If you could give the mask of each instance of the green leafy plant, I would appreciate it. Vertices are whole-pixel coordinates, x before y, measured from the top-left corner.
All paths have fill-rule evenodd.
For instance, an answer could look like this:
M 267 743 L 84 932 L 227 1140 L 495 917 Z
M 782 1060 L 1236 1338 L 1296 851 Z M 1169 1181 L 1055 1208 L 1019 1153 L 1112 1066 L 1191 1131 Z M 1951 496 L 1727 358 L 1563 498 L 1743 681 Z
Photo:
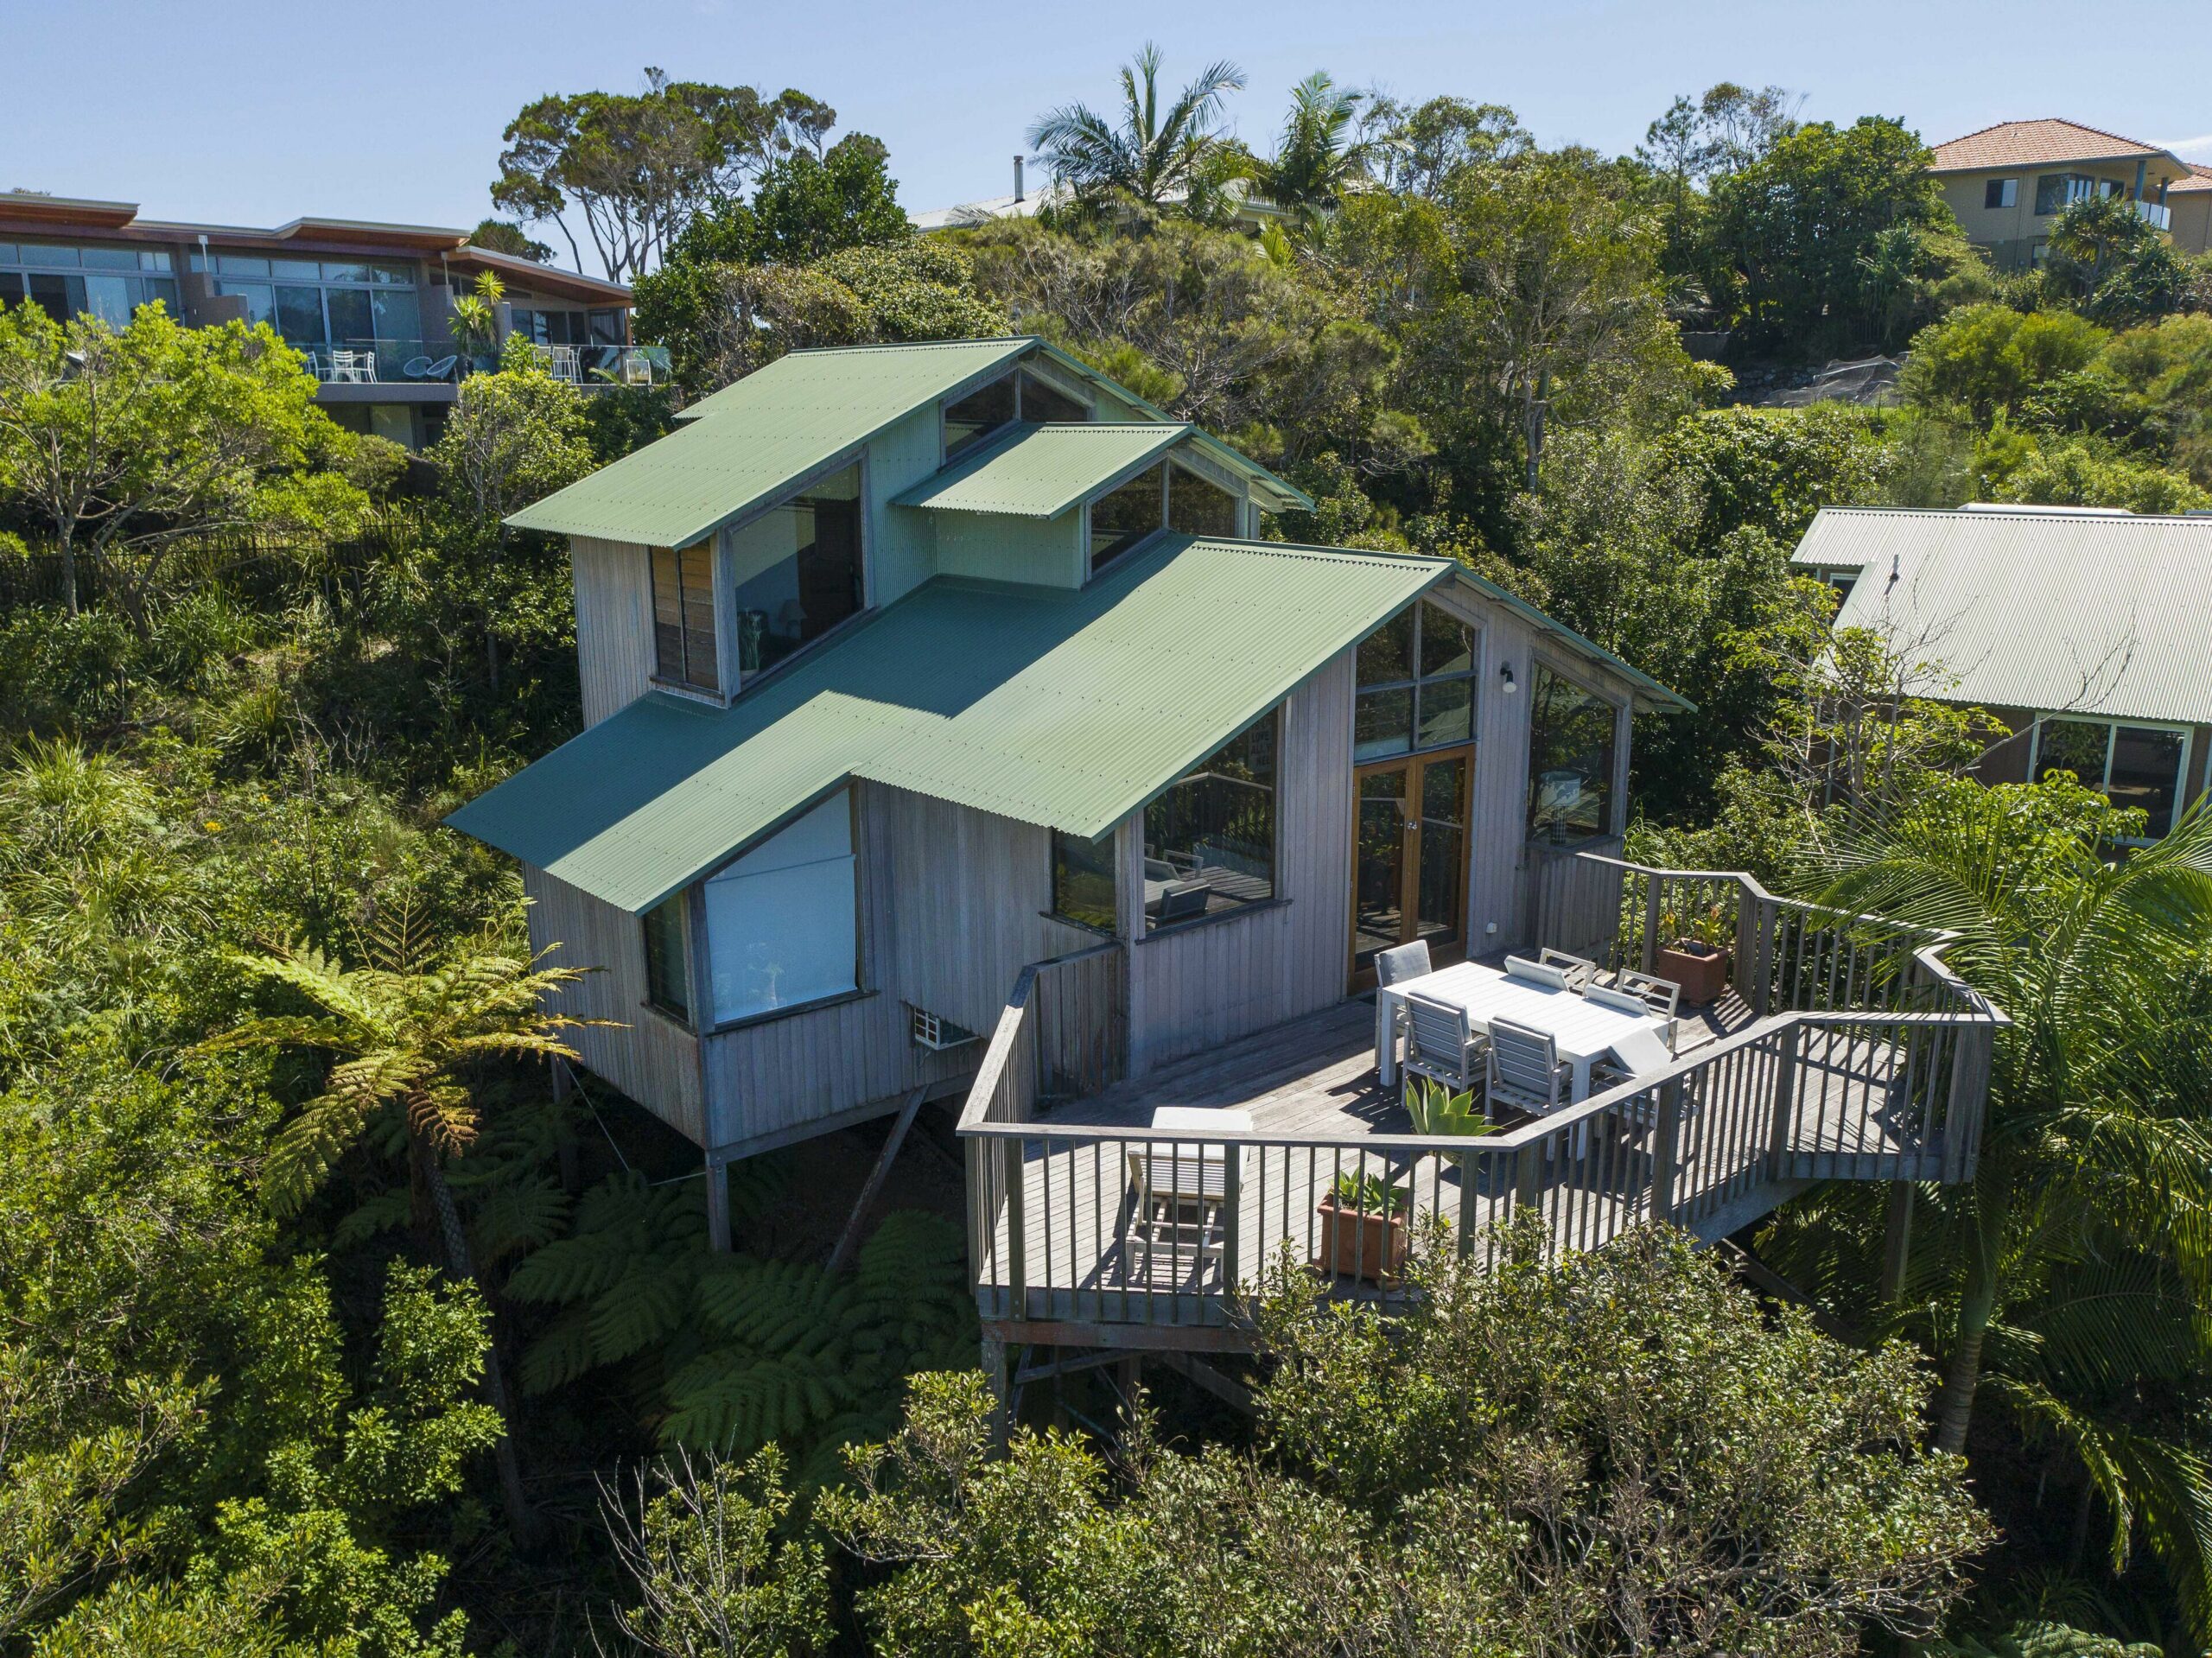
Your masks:
M 1366 1172 L 1339 1174 L 1332 1185 L 1332 1199 L 1338 1210 L 1393 1217 L 1403 1212 L 1407 1204 L 1407 1193 L 1382 1176 Z
M 1472 1089 L 1454 1092 L 1429 1078 L 1408 1079 L 1403 1100 L 1417 1134 L 1427 1135 L 1484 1136 L 1501 1132 L 1497 1125 L 1486 1119 Z

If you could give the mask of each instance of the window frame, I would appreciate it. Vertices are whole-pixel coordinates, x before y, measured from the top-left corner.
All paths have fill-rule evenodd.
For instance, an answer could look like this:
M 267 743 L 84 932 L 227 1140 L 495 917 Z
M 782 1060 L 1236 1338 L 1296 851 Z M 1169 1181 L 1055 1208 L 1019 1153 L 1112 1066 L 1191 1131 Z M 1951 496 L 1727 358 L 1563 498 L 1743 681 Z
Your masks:
M 652 664 L 648 677 L 660 689 L 692 698 L 726 702 L 728 683 L 723 672 L 727 651 L 722 626 L 724 583 L 719 534 L 683 547 L 647 547 L 648 626 L 651 631 Z M 708 578 L 709 626 L 713 655 L 713 683 L 702 685 L 689 677 L 690 629 L 684 621 L 683 556 L 696 552 L 702 555 Z M 677 635 L 684 659 L 675 675 L 670 674 L 661 655 L 660 584 L 659 559 L 665 553 L 677 561 Z
M 1177 472 L 1227 499 L 1230 505 L 1230 525 L 1227 530 L 1217 535 L 1202 531 L 1173 531 L 1179 534 L 1191 534 L 1194 538 L 1242 539 L 1246 498 L 1184 461 L 1177 450 L 1171 450 L 1165 458 L 1167 464 L 1163 500 L 1162 527 L 1173 532 L 1173 518 L 1175 501 L 1173 478 Z
M 1532 651 L 1527 666 L 1529 683 L 1524 690 L 1529 711 L 1522 823 L 1526 842 L 1554 849 L 1586 847 L 1622 833 L 1620 823 L 1627 804 L 1620 774 L 1627 752 L 1622 739 L 1622 715 L 1633 708 L 1630 699 L 1614 696 L 1549 657 Z M 1611 711 L 1612 724 L 1607 739 L 1609 773 L 1604 779 L 1605 796 L 1604 819 L 1599 827 L 1578 839 L 1565 841 L 1539 840 L 1535 823 L 1537 677 L 1541 673 L 1560 680 Z
M 1986 180 L 1983 206 L 1984 211 L 2014 211 L 2018 206 L 2019 177 L 2003 177 Z
M 804 474 L 798 482 L 772 500 L 719 527 L 714 533 L 717 581 L 716 625 L 734 638 L 734 604 L 737 584 L 727 577 L 734 556 L 729 539 L 789 504 L 826 479 L 856 464 L 860 474 L 857 498 L 860 530 L 860 607 L 852 613 L 774 664 L 747 674 L 734 664 L 734 679 L 725 679 L 725 701 L 732 701 L 812 655 L 873 613 L 876 606 L 870 462 L 867 446 L 861 445 Z
M 644 1007 L 690 1030 L 694 1030 L 696 969 L 693 951 L 692 899 L 693 888 L 686 886 L 639 916 L 645 983 Z M 657 917 L 671 916 L 675 926 L 674 950 L 684 973 L 684 1001 L 680 1004 L 663 997 L 656 982 L 654 932 Z
M 1121 893 L 1122 870 L 1122 845 L 1118 825 L 1100 836 L 1086 839 L 1056 829 L 1047 831 L 1047 907 L 1045 912 L 1051 919 L 1107 937 L 1119 937 L 1122 933 Z M 1062 867 L 1061 848 L 1063 843 L 1104 845 L 1112 902 L 1110 918 L 1105 925 L 1073 915 L 1061 905 L 1060 870 Z
M 778 819 L 776 823 L 700 874 L 687 890 L 694 898 L 686 917 L 693 918 L 696 942 L 690 960 L 696 978 L 703 985 L 704 1016 L 695 1015 L 691 1029 L 702 1037 L 751 1027 L 828 1008 L 877 994 L 869 980 L 868 950 L 868 906 L 869 890 L 863 850 L 860 780 L 849 777 Z M 705 915 L 707 883 L 800 822 L 840 791 L 847 797 L 852 865 L 854 988 L 782 1007 L 721 1019 L 713 1004 L 710 928 Z
M 1279 701 L 1237 730 L 1145 802 L 1136 813 L 1135 857 L 1140 884 L 1135 899 L 1139 924 L 1135 941 L 1147 943 L 1237 917 L 1259 912 L 1290 902 L 1282 885 L 1283 798 L 1287 698 Z M 1259 727 L 1265 721 L 1274 726 L 1272 778 L 1268 785 L 1270 799 L 1268 892 L 1265 897 L 1235 900 L 1224 907 L 1165 924 L 1159 923 L 1142 899 L 1142 867 L 1147 854 L 1144 817 L 1173 790 L 1195 775 L 1208 760 Z
M 1353 765 L 1363 767 L 1474 744 L 1482 700 L 1481 682 L 1486 641 L 1483 625 L 1440 606 L 1432 592 L 1423 592 L 1406 607 L 1414 612 L 1414 627 L 1409 647 L 1410 677 L 1366 682 L 1358 677 L 1357 644 L 1395 622 L 1403 612 L 1395 613 L 1354 645 L 1354 683 L 1352 696 Z M 1402 749 L 1363 755 L 1358 753 L 1358 720 L 1361 698 L 1372 693 L 1400 691 L 1411 693 L 1408 746 Z M 1462 671 L 1425 676 L 1421 671 L 1424 607 L 1433 604 L 1471 634 L 1468 669 Z M 1467 734 L 1446 741 L 1421 744 L 1421 689 L 1460 683 L 1470 685 Z
M 1122 562 L 1154 537 L 1166 531 L 1167 520 L 1169 457 L 1163 454 L 1085 499 L 1083 504 L 1084 564 L 1087 580 Z M 1116 494 L 1155 470 L 1160 475 L 1158 521 L 1151 529 L 1136 535 L 1109 554 L 1102 565 L 1098 558 L 1093 522 L 1094 507 L 1101 501 Z
M 2027 778 L 2031 784 L 2041 781 L 2044 726 L 2056 722 L 2104 727 L 2107 734 L 2101 775 L 2094 782 L 2082 778 L 2082 784 L 2110 799 L 2110 777 L 2117 746 L 2117 734 L 2122 727 L 2179 735 L 2181 745 L 2165 834 L 2169 834 L 2186 807 L 2194 731 L 2190 724 L 2067 711 L 2038 711 L 2031 722 Z M 2153 844 L 2164 835 L 2118 837 L 2121 844 L 2143 848 Z M 2207 785 L 2212 785 L 2212 752 L 2207 753 Z

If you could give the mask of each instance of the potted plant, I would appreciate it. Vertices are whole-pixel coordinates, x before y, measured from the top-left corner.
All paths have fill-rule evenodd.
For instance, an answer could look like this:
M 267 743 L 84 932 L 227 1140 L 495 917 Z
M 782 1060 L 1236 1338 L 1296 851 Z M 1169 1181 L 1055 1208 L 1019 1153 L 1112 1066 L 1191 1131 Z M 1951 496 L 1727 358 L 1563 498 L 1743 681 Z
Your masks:
M 1485 1118 L 1472 1090 L 1453 1092 L 1430 1078 L 1408 1078 L 1403 1101 L 1416 1134 L 1430 1136 L 1484 1137 L 1503 1133 L 1501 1127 Z M 1467 1156 L 1446 1154 L 1442 1161 L 1458 1171 L 1461 1180 L 1476 1179 L 1482 1192 L 1495 1192 L 1505 1179 L 1508 1165 L 1499 1158 L 1479 1155 Z
M 1673 981 L 1681 987 L 1681 1001 L 1685 1005 L 1703 1006 L 1717 1001 L 1726 990 L 1731 962 L 1723 918 L 1717 906 L 1682 918 L 1673 942 L 1656 950 L 1654 970 L 1658 976 Z
M 1364 1173 L 1339 1175 L 1316 1210 L 1321 1223 L 1319 1267 L 1325 1272 L 1370 1279 L 1379 1284 L 1395 1277 L 1403 1266 L 1408 1250 L 1407 1193 L 1380 1176 Z

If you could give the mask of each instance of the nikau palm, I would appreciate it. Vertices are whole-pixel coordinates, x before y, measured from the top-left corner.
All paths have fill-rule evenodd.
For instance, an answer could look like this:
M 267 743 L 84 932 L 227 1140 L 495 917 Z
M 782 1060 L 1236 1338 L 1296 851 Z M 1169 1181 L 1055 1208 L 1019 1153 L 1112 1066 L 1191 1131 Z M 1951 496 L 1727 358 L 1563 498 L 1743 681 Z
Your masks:
M 1049 112 L 1031 127 L 1026 139 L 1053 175 L 1087 210 L 1096 211 L 1117 197 L 1154 211 L 1179 195 L 1197 207 L 1211 181 L 1211 170 L 1223 147 L 1216 125 L 1224 95 L 1244 86 L 1243 72 L 1227 60 L 1211 64 L 1162 111 L 1157 85 L 1162 54 L 1149 41 L 1119 74 L 1124 109 L 1119 126 L 1083 104 L 1065 105 Z
M 484 1059 L 576 1058 L 561 1033 L 588 1022 L 548 1011 L 546 998 L 584 976 L 579 969 L 541 967 L 524 956 L 486 945 L 465 946 L 437 963 L 416 966 L 403 926 L 383 940 L 385 965 L 345 969 L 313 949 L 236 957 L 240 966 L 270 983 L 287 988 L 314 1005 L 312 1013 L 272 1015 L 248 1020 L 209 1042 L 211 1049 L 312 1048 L 338 1056 L 324 1088 L 275 1139 L 264 1166 L 264 1185 L 273 1207 L 287 1211 L 300 1209 L 336 1162 L 385 1112 L 397 1108 L 405 1125 L 412 1216 L 418 1238 L 428 1236 L 433 1215 L 448 1271 L 457 1279 L 479 1281 L 472 1255 L 440 1159 L 464 1152 L 477 1134 L 479 1114 L 461 1072 Z M 500 1471 L 510 1517 L 519 1537 L 531 1529 L 510 1432 L 499 1447 Z M 486 1348 L 486 1382 L 494 1406 L 510 1416 L 495 1342 Z
M 2200 1633 L 2212 1627 L 2212 1467 L 2140 1420 L 2143 1397 L 2212 1368 L 2212 1103 L 2204 1093 L 2212 937 L 2212 811 L 2191 810 L 2164 840 L 2118 861 L 2100 857 L 2096 807 L 2070 828 L 2024 810 L 2019 791 L 1960 785 L 1828 853 L 1824 903 L 1954 932 L 1946 961 L 2012 1017 L 1996 1039 L 1986 1124 L 1974 1180 L 1967 1187 L 1927 1189 L 1908 1298 L 1932 1314 L 1945 1372 L 1935 1439 L 1941 1450 L 1964 1451 L 1978 1391 L 2002 1399 L 2030 1437 L 2069 1446 L 2112 1511 L 2116 1564 L 2139 1531 L 2163 1559 L 2184 1609 Z
M 1395 146 L 1386 140 L 1353 138 L 1354 124 L 1365 93 L 1338 86 L 1325 72 L 1316 72 L 1292 89 L 1292 104 L 1274 156 L 1259 171 L 1258 182 L 1268 199 L 1308 224 L 1337 202 L 1348 189 L 1370 179 L 1375 158 Z

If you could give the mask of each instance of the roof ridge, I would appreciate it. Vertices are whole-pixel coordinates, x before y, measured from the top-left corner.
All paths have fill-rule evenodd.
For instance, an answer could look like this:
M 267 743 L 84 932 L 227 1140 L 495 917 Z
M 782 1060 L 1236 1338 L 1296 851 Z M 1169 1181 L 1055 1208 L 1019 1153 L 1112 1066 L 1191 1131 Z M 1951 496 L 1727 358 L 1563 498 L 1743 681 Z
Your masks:
M 2171 154 L 2161 146 L 2060 116 L 2002 120 L 1931 146 L 1931 153 L 1939 152 L 2005 128 L 2056 125 L 2109 139 L 2138 149 L 2159 154 Z

